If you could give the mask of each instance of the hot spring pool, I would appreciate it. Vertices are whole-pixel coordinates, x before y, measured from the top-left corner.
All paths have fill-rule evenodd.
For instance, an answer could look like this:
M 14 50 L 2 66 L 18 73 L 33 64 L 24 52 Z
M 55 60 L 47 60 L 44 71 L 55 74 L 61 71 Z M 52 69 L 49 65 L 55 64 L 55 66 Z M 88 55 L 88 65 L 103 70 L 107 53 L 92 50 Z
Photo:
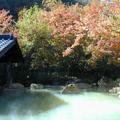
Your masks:
M 0 94 L 0 120 L 120 120 L 120 99 L 111 96 L 103 93 L 88 92 L 82 93 L 78 95 L 64 95 L 58 94 L 54 92 L 43 91 L 43 92 L 16 92 L 8 92 Z

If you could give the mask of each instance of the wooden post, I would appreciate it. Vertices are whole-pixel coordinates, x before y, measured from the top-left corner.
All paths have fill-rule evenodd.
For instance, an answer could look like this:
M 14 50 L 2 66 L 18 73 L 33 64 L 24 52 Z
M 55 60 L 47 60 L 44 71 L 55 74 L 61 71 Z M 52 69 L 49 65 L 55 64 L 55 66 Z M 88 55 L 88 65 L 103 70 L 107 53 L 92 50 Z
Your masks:
M 7 75 L 6 74 L 7 80 L 7 82 L 6 82 L 8 86 L 11 84 L 12 84 L 13 78 L 12 79 L 11 67 L 11 63 L 7 63 L 6 65 L 6 69 Z

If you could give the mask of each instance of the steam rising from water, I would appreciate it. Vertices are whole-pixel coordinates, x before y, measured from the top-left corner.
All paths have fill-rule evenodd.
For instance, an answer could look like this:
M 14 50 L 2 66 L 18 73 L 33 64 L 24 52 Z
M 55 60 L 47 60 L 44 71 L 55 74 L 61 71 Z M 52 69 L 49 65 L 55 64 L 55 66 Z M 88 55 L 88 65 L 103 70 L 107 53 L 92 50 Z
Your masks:
M 27 94 L 28 98 L 24 98 L 22 95 L 21 97 L 25 100 L 21 102 L 22 99 L 17 100 L 17 99 L 12 102 L 8 101 L 9 105 L 7 109 L 9 109 L 8 113 L 6 114 L 1 114 L 0 112 L 0 120 L 120 120 L 120 100 L 117 98 L 113 97 L 100 93 L 85 93 L 78 95 L 63 95 L 55 94 L 57 95 L 47 94 L 45 92 L 45 95 L 41 94 L 40 93 L 38 98 L 38 94 L 31 97 L 30 98 L 31 94 Z M 26 103 L 33 107 L 31 107 L 25 108 L 27 107 Z M 34 107 L 36 104 L 38 107 L 39 108 Z M 0 104 L 0 109 L 3 109 L 1 106 Z M 28 102 L 32 100 L 32 104 L 31 102 Z M 22 111 L 24 111 L 24 115 L 23 113 Z M 47 109 L 47 110 L 45 109 L 46 107 Z M 62 101 L 64 100 L 65 102 Z

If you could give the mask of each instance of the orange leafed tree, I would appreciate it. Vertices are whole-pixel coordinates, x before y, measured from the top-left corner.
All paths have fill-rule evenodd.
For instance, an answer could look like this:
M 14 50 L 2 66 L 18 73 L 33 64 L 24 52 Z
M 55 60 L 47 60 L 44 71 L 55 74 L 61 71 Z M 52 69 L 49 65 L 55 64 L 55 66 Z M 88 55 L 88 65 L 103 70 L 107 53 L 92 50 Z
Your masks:
M 4 10 L 0 10 L 0 33 L 2 34 L 7 33 L 11 33 L 15 35 L 16 36 L 17 35 L 17 31 L 14 26 L 13 23 L 12 15 L 9 15 L 9 11 L 7 11 L 3 9 Z
M 120 61 L 120 2 L 118 1 L 114 1 L 110 3 L 102 2 L 98 2 L 100 1 L 96 0 L 91 2 L 91 3 L 84 7 L 77 4 L 72 6 L 68 6 L 62 5 L 64 4 L 54 6 L 49 12 L 44 12 L 44 16 L 49 23 L 49 24 L 53 29 L 53 33 L 51 34 L 55 37 L 56 36 L 60 36 L 65 43 L 67 48 L 66 49 L 63 53 L 64 57 L 69 55 L 74 52 L 74 50 L 77 46 L 81 46 L 81 44 L 83 48 L 86 53 L 88 52 L 92 54 L 91 60 L 96 61 L 102 59 L 105 55 L 109 56 L 109 62 L 119 63 Z

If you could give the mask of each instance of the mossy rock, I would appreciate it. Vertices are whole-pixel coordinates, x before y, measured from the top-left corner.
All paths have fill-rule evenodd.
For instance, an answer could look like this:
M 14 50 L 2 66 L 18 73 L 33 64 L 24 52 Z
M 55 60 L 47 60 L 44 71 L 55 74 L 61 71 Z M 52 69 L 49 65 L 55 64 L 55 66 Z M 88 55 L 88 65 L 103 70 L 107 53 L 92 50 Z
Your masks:
M 63 87 L 62 94 L 76 94 L 80 93 L 80 89 L 74 84 L 68 84 L 67 87 L 66 85 L 64 89 Z

